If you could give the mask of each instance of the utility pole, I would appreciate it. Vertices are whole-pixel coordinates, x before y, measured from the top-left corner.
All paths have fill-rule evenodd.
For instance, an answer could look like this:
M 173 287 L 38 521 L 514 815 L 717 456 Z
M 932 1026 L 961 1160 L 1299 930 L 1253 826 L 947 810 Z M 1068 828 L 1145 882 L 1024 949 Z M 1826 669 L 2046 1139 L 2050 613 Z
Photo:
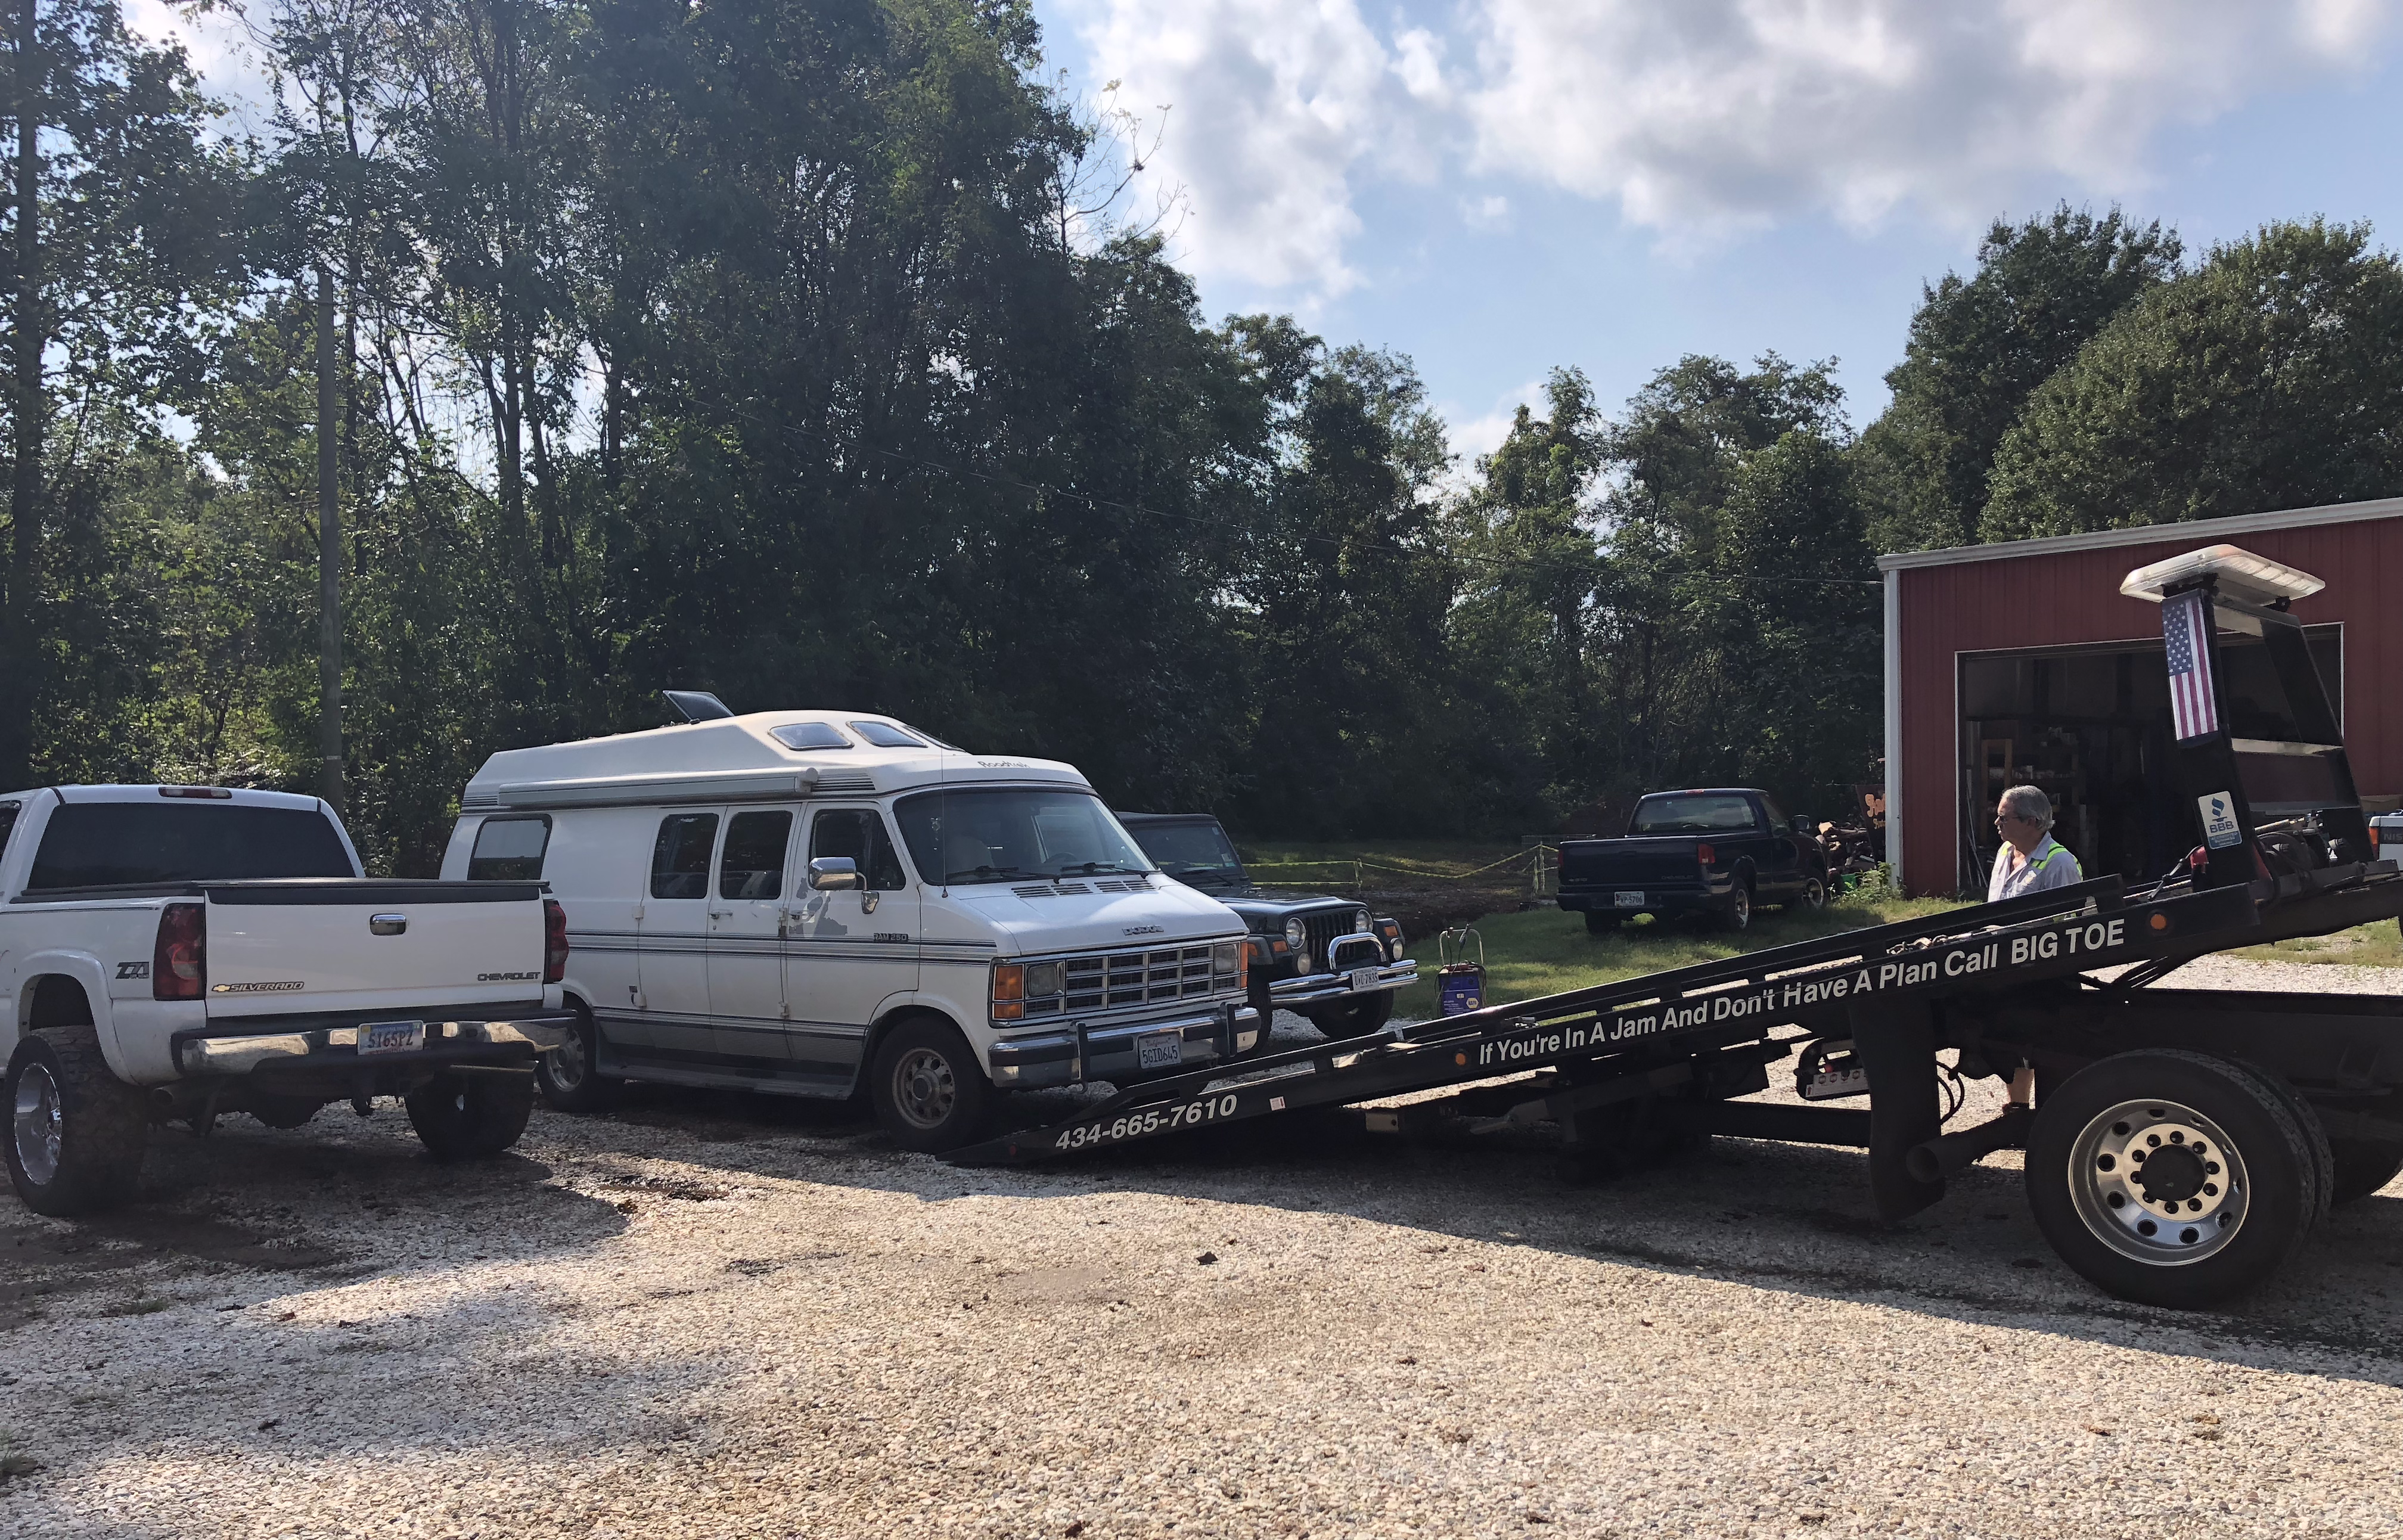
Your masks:
M 344 760 L 341 718 L 341 624 L 340 604 L 340 558 L 337 421 L 339 398 L 336 368 L 333 285 L 330 272 L 322 264 L 317 268 L 316 323 L 318 508 L 320 602 L 321 767 L 320 794 L 340 818 L 344 815 Z

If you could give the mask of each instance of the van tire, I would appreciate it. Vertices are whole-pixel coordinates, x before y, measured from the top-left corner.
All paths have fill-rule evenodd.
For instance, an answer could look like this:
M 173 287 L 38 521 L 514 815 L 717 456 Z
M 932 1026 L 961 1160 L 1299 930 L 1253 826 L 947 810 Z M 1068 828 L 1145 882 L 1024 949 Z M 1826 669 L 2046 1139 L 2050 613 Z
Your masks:
M 564 1047 L 536 1055 L 534 1081 L 545 1103 L 554 1110 L 575 1116 L 605 1112 L 617 1104 L 624 1084 L 622 1078 L 597 1072 L 599 1041 L 597 1024 L 588 1006 L 581 1001 L 569 1002 L 577 1018 Z
M 458 1073 L 446 1070 L 404 1097 L 410 1123 L 429 1153 L 438 1160 L 485 1158 L 499 1155 L 518 1144 L 529 1121 L 535 1091 L 533 1075 L 526 1073 Z
M 900 1147 L 927 1154 L 965 1146 L 980 1135 L 993 1103 L 993 1094 L 981 1064 L 964 1036 L 950 1022 L 930 1017 L 918 1017 L 899 1023 L 884 1035 L 874 1056 L 868 1087 L 870 1102 L 881 1125 Z
M 117 1078 L 107 1066 L 92 1025 L 77 1023 L 45 1027 L 22 1035 L 9 1059 L 0 1109 L 8 1118 L 4 1142 L 10 1177 L 19 1198 L 34 1212 L 53 1217 L 71 1217 L 104 1210 L 131 1199 L 137 1186 L 149 1120 L 143 1092 Z

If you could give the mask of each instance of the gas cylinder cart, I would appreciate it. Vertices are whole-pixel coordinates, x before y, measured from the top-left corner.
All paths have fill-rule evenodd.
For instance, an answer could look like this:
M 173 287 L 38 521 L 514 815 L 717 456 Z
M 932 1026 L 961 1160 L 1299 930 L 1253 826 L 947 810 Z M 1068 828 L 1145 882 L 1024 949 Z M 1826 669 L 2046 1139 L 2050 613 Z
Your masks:
M 1438 936 L 1438 1012 L 1447 1018 L 1482 1009 L 1484 992 L 1484 954 L 1479 933 L 1470 926 L 1443 931 Z M 1469 958 L 1468 950 L 1473 943 L 1477 950 L 1473 961 Z
M 1370 1129 L 1558 1127 L 1569 1154 L 1608 1164 L 1679 1132 L 1861 1147 L 1876 1212 L 1894 1221 L 1936 1202 L 1950 1174 L 2002 1148 L 2024 1149 L 2026 1195 L 2046 1238 L 2068 1267 L 2118 1297 L 2169 1307 L 2204 1307 L 2257 1286 L 2295 1256 L 2328 1206 L 2377 1191 L 2403 1167 L 2403 998 L 2168 989 L 2160 982 L 2184 963 L 2211 953 L 2403 916 L 2403 869 L 2373 853 L 2335 716 L 2290 606 L 2322 586 L 2310 576 L 2223 545 L 2131 573 L 2122 591 L 2162 603 L 2179 805 L 2197 843 L 2169 874 L 2135 883 L 2115 877 L 1271 1054 L 1233 1075 L 1207 1069 L 1141 1085 L 1053 1126 L 1020 1131 L 953 1154 L 962 1164 L 1045 1161 L 1221 1124 L 1458 1086 L 1455 1094 L 1364 1113 Z M 1947 1132 L 1939 1089 L 1946 1049 L 1961 1075 L 2005 1080 L 2021 1098 L 1991 1121 Z M 1743 1102 L 1798 1052 L 1810 1080 L 1805 1105 Z M 2222 687 L 2229 653 L 2255 647 L 2241 700 Z

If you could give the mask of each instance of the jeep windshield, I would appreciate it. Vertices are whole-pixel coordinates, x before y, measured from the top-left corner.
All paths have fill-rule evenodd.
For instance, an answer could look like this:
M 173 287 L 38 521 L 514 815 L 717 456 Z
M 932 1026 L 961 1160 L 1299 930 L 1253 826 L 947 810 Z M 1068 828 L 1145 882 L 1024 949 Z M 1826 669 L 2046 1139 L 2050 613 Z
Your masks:
M 1196 886 L 1223 886 L 1240 884 L 1245 880 L 1241 862 L 1220 825 L 1212 820 L 1185 823 L 1145 823 L 1138 825 L 1135 836 L 1146 854 L 1168 876 Z
M 1676 794 L 1644 798 L 1636 808 L 1629 831 L 1632 837 L 1751 831 L 1757 827 L 1757 819 L 1749 800 L 1740 795 Z
M 956 884 L 1150 872 L 1153 865 L 1096 796 L 1084 791 L 1023 788 L 970 789 L 924 791 L 900 799 L 895 809 L 904 841 L 923 878 L 931 882 Z

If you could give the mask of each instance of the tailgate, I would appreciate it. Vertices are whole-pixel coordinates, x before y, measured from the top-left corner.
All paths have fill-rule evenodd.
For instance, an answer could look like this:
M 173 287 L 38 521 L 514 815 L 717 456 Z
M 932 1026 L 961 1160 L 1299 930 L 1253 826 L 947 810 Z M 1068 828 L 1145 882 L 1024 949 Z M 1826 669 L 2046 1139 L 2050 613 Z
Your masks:
M 1686 837 L 1566 842 L 1562 846 L 1562 885 L 1598 888 L 1617 884 L 1632 888 L 1667 883 L 1700 886 L 1702 879 L 1694 839 Z
M 540 1000 L 546 931 L 540 888 L 535 883 L 412 882 L 333 880 L 207 885 L 207 1008 L 212 1019 L 305 1012 L 413 1012 L 451 1006 Z

